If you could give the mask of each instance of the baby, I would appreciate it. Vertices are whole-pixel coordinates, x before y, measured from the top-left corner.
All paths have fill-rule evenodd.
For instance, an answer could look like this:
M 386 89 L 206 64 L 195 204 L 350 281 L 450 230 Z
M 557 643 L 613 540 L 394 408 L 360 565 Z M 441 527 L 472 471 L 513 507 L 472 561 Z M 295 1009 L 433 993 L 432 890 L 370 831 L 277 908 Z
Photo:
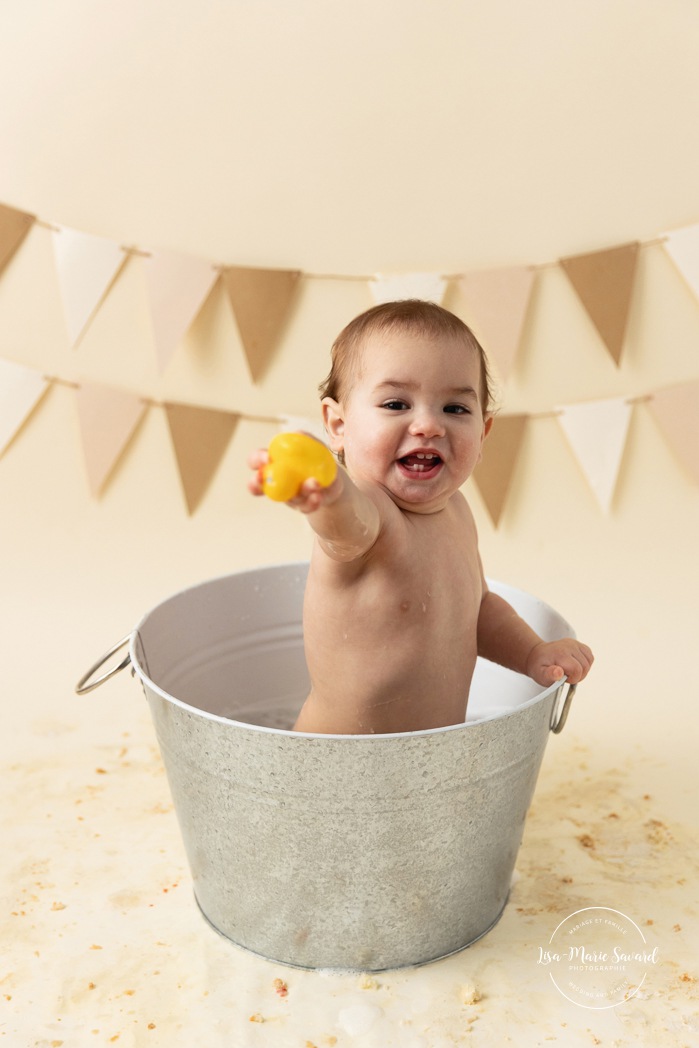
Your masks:
M 463 722 L 477 655 L 523 673 L 545 688 L 565 676 L 573 684 L 585 678 L 594 659 L 588 647 L 571 638 L 545 643 L 502 598 L 490 592 L 484 579 L 473 516 L 460 489 L 481 458 L 484 441 L 493 423 L 486 358 L 471 330 L 456 316 L 433 303 L 413 300 L 382 304 L 358 316 L 341 332 L 332 349 L 332 369 L 321 389 L 323 418 L 330 446 L 343 466 L 329 487 L 308 479 L 288 504 L 308 516 L 315 538 L 304 602 L 304 639 L 311 689 L 293 729 L 304 732 L 350 734 L 388 733 L 436 728 Z M 250 456 L 249 465 L 256 472 L 268 459 L 262 448 Z M 253 495 L 263 494 L 257 474 L 248 484 Z

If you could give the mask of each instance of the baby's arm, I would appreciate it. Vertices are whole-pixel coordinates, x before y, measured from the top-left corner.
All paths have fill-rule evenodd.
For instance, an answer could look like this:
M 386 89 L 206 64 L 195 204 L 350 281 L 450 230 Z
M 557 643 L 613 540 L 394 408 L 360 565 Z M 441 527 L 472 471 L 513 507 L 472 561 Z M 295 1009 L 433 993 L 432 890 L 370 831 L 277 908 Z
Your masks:
M 323 549 L 333 559 L 341 561 L 351 561 L 368 551 L 376 541 L 381 526 L 379 509 L 375 502 L 359 489 L 342 468 L 338 468 L 337 475 L 330 485 L 322 486 L 315 478 L 304 481 L 297 495 L 288 501 L 288 505 L 307 515 Z M 266 449 L 260 449 L 250 455 L 248 465 L 256 472 L 247 485 L 253 495 L 263 495 L 263 490 L 258 471 L 267 461 Z
M 489 591 L 486 586 L 480 609 L 478 623 L 478 655 L 530 677 L 545 688 L 565 676 L 574 684 L 585 678 L 593 662 L 593 656 L 590 648 L 571 637 L 545 643 L 504 599 Z

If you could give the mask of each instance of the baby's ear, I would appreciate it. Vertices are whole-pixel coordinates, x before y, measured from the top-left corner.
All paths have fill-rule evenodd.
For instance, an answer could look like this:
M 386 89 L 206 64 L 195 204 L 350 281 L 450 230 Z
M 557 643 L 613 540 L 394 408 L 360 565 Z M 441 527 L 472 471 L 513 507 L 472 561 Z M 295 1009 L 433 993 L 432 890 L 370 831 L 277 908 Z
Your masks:
M 492 415 L 487 415 L 484 422 L 483 434 L 481 440 L 480 450 L 478 458 L 479 463 L 482 459 L 483 453 L 483 447 L 485 440 L 490 432 L 492 427 L 493 421 L 494 420 Z
M 344 445 L 344 417 L 342 408 L 340 403 L 329 397 L 325 397 L 322 401 L 322 414 L 324 423 L 328 436 L 330 446 L 333 451 L 337 453 L 342 452 Z

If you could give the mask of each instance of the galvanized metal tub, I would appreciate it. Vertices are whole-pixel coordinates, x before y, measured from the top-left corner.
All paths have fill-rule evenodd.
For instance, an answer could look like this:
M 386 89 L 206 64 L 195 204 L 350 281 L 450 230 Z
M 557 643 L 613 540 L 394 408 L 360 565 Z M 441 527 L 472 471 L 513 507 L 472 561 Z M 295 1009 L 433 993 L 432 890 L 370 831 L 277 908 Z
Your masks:
M 505 907 L 515 862 L 549 731 L 560 731 L 574 690 L 559 683 L 545 690 L 521 676 L 479 659 L 465 725 L 387 735 L 310 735 L 289 730 L 309 690 L 302 638 L 302 602 L 308 564 L 296 563 L 261 568 L 218 578 L 178 593 L 154 608 L 109 655 L 128 645 L 128 656 L 97 678 L 106 655 L 78 682 L 77 691 L 89 691 L 129 663 L 141 681 L 150 707 L 192 873 L 196 899 L 205 917 L 224 937 L 267 958 L 297 967 L 379 970 L 425 963 L 469 946 L 494 926 Z M 546 640 L 574 633 L 554 609 L 523 592 L 491 580 L 490 587 L 508 600 Z

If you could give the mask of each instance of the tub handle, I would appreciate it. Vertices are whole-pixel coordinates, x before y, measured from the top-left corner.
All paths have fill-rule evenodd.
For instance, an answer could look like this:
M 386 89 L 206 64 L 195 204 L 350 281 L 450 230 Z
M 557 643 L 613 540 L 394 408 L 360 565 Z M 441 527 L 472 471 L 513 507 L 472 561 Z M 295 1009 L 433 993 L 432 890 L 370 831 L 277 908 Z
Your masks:
M 83 695 L 95 689 L 130 664 L 130 654 L 128 651 L 120 662 L 98 677 L 92 679 L 96 672 L 114 655 L 121 649 L 130 643 L 131 634 L 129 634 L 112 647 L 95 662 L 78 682 L 75 687 L 76 694 Z
M 576 684 L 569 684 L 565 699 L 556 718 L 555 715 L 560 703 L 556 703 L 554 706 L 550 728 L 553 733 L 559 734 L 564 727 L 577 686 Z

